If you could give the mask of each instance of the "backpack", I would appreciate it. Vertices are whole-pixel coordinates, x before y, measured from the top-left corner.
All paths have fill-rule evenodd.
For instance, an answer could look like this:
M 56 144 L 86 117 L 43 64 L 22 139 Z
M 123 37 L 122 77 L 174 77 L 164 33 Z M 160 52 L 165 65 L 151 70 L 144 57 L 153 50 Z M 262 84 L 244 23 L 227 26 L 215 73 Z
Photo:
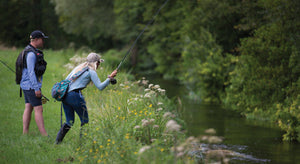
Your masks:
M 16 63 L 16 80 L 15 78 L 16 84 L 17 84 L 19 85 L 22 78 L 22 73 L 24 62 L 24 58 L 23 60 L 24 56 L 24 49 L 19 55 L 17 58 Z
M 71 78 L 60 81 L 61 82 L 56 82 L 53 86 L 51 90 L 51 93 L 52 97 L 58 101 L 62 101 L 65 97 L 68 90 L 70 84 L 80 76 L 86 71 L 88 70 L 88 67 L 86 67 L 84 68 L 73 75 Z
M 26 56 L 28 52 L 34 52 L 34 53 L 36 56 L 36 61 L 34 70 L 37 77 L 39 77 L 43 75 L 46 69 L 47 62 L 44 60 L 44 56 L 42 51 L 35 48 L 30 45 L 27 45 L 24 50 L 21 52 L 17 58 L 16 63 L 16 84 L 20 84 L 22 78 L 22 74 L 23 68 L 27 68 L 26 57 Z

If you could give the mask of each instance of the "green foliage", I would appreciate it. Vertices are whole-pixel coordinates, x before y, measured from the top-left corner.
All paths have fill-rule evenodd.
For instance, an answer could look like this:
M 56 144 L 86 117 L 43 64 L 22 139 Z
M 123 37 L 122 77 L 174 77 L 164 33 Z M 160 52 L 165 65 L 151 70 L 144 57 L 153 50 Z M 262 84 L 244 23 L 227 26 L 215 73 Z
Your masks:
M 103 56 L 104 61 L 105 59 L 105 64 L 110 65 L 116 68 L 118 66 L 122 59 L 125 55 L 125 51 L 118 51 L 114 49 L 110 49 L 112 50 L 109 50 L 102 54 Z M 122 68 L 125 68 L 123 69 L 129 68 L 130 65 L 129 60 L 125 60 L 122 64 Z
M 191 90 L 201 97 L 205 101 L 218 102 L 222 94 L 223 90 L 228 83 L 226 79 L 226 76 L 230 68 L 231 62 L 230 56 L 226 57 L 223 57 L 221 53 L 222 51 L 220 47 L 216 44 L 210 33 L 203 29 L 202 29 L 197 40 L 191 40 L 187 36 L 186 40 L 186 44 L 182 53 L 182 61 L 180 65 L 181 69 L 181 74 L 180 79 L 187 85 L 191 88 Z
M 296 109 L 299 95 L 299 75 L 300 77 L 299 60 L 300 55 L 298 46 L 299 41 L 295 39 L 295 35 L 299 34 L 300 21 L 294 22 L 297 17 L 295 7 L 300 4 L 295 2 L 286 3 L 282 1 L 266 1 L 260 4 L 267 13 L 264 20 L 268 23 L 258 28 L 255 32 L 254 36 L 242 40 L 240 49 L 241 53 L 237 65 L 230 78 L 231 85 L 226 90 L 227 97 L 222 101 L 232 108 L 236 109 L 246 115 L 256 115 L 256 119 L 260 117 L 278 122 L 280 127 L 287 132 L 284 136 L 284 140 L 295 140 L 299 134 L 299 122 L 299 118 L 292 111 Z M 272 104 L 280 104 L 275 107 Z M 279 13 L 279 7 L 281 8 Z
M 31 14 L 31 10 L 32 4 L 30 0 L 22 1 L 9 1 L 1 0 L 0 11 L 0 15 L 1 15 L 0 19 L 1 21 L 0 28 L 2 29 L 0 33 L 1 42 L 3 42 L 7 44 L 8 45 L 13 45 L 13 43 L 17 40 L 21 40 L 14 44 L 14 45 L 19 46 L 23 46 L 23 44 L 29 41 L 29 36 L 32 29 L 35 28 L 35 24 L 29 22 L 31 21 L 34 14 Z M 29 6 L 27 7 L 23 9 L 23 6 Z M 29 15 L 30 12 L 30 17 Z
M 64 78 L 70 70 L 66 69 L 60 69 L 72 64 L 77 64 L 88 54 L 72 50 L 65 50 L 57 51 L 45 50 L 45 58 L 48 63 L 46 72 L 44 75 L 42 93 L 51 100 L 43 105 L 45 127 L 50 137 L 41 137 L 39 131 L 35 125 L 33 113 L 29 135 L 22 135 L 22 115 L 24 108 L 24 99 L 19 97 L 19 86 L 15 85 L 13 73 L 6 68 L 2 68 L 0 81 L 3 89 L 0 95 L 1 99 L 6 100 L 0 102 L 4 114 L 0 115 L 1 123 L 6 126 L 1 126 L 1 137 L 0 141 L 1 145 L 1 163 L 47 163 L 64 162 L 87 163 L 144 163 L 151 160 L 155 163 L 174 163 L 174 159 L 179 163 L 193 162 L 193 157 L 186 154 L 180 158 L 176 158 L 171 150 L 172 147 L 184 140 L 185 134 L 180 131 L 172 132 L 166 132 L 166 122 L 170 120 L 176 120 L 182 127 L 182 131 L 185 127 L 175 111 L 176 107 L 174 103 L 164 95 L 166 92 L 157 85 L 149 85 L 146 79 L 136 82 L 129 81 L 130 76 L 120 71 L 117 76 L 119 84 L 115 85 L 109 85 L 105 90 L 99 91 L 95 86 L 88 86 L 83 92 L 86 98 L 90 121 L 88 125 L 83 127 L 82 131 L 83 137 L 79 138 L 81 129 L 79 120 L 77 116 L 74 125 L 65 137 L 63 142 L 59 145 L 55 145 L 55 138 L 60 126 L 60 103 L 54 101 L 49 95 L 52 87 L 54 83 Z M 14 50 L 0 51 L 0 58 L 10 66 L 13 67 L 15 59 L 21 50 L 16 51 Z M 104 79 L 112 70 L 105 62 L 97 72 L 100 79 Z M 176 134 L 176 141 L 173 140 Z
M 299 15 L 300 1 L 272 0 L 243 1 L 231 0 L 188 0 L 186 1 L 169 1 L 160 12 L 153 23 L 145 32 L 135 46 L 124 64 L 123 68 L 132 68 L 130 72 L 137 72 L 141 71 L 149 73 L 155 70 L 166 78 L 180 80 L 189 87 L 194 95 L 206 101 L 221 101 L 229 107 L 251 118 L 276 122 L 280 120 L 293 120 L 298 118 L 287 112 L 299 95 L 300 57 L 300 19 Z M 1 30 L 0 34 L 1 42 L 8 45 L 25 46 L 30 32 L 36 29 L 40 29 L 50 36 L 46 43 L 46 47 L 59 48 L 68 45 L 71 39 L 74 44 L 70 44 L 74 49 L 86 45 L 95 50 L 102 50 L 106 62 L 116 67 L 138 35 L 165 0 L 154 1 L 130 0 L 117 0 L 113 1 L 105 0 L 98 1 L 94 0 L 82 1 L 59 0 L 23 1 L 19 0 L 9 1 L 2 0 L 0 7 Z M 288 132 L 284 138 L 295 139 L 298 134 L 297 125 L 289 126 L 287 121 L 282 121 L 281 127 Z M 280 104 L 281 110 L 273 105 Z M 58 15 L 55 15 L 54 8 Z
M 59 17 L 59 22 L 62 27 L 66 33 L 75 35 L 76 36 L 82 37 L 86 40 L 86 44 L 95 49 L 105 49 L 107 47 L 113 46 L 111 42 L 113 34 L 115 30 L 114 24 L 113 1 L 109 1 L 105 0 L 100 1 L 90 0 L 84 1 L 76 0 L 78 1 L 62 0 L 51 0 L 55 5 L 55 10 Z
M 148 41 L 147 48 L 148 53 L 152 55 L 154 60 L 157 65 L 155 68 L 156 71 L 163 74 L 165 78 L 177 78 L 180 69 L 179 66 L 181 54 L 182 46 L 183 45 L 179 31 L 183 24 L 184 18 L 184 8 L 181 7 L 188 3 L 177 1 L 173 3 L 168 3 L 162 10 L 160 14 L 156 18 L 155 23 L 149 28 L 149 32 L 145 33 L 145 37 Z M 149 1 L 148 3 L 149 7 L 147 9 L 145 15 L 147 20 L 151 19 L 156 10 L 162 5 L 162 1 L 161 3 L 156 2 L 151 5 Z M 176 20 L 178 21 L 171 21 Z
M 4 132 L 0 134 L 1 138 L 0 140 L 1 146 L 0 150 L 1 152 L 0 163 L 54 163 L 59 159 L 72 159 L 74 153 L 75 145 L 71 144 L 57 147 L 54 143 L 54 140 L 60 125 L 60 116 L 59 114 L 60 104 L 54 102 L 50 95 L 50 89 L 56 81 L 64 77 L 60 75 L 64 73 L 64 69 L 56 69 L 68 62 L 68 57 L 72 56 L 74 51 L 59 51 L 55 52 L 48 50 L 44 52 L 48 64 L 46 73 L 44 75 L 43 89 L 42 92 L 51 101 L 44 105 L 44 109 L 43 116 L 44 114 L 45 127 L 50 137 L 42 137 L 39 132 L 34 119 L 34 113 L 32 116 L 30 127 L 30 131 L 28 135 L 22 135 L 22 116 L 24 109 L 24 97 L 20 98 L 19 95 L 19 86 L 15 84 L 15 74 L 12 72 L 1 63 L 0 65 L 1 69 L 0 73 L 1 77 L 0 79 L 2 90 L 0 97 L 3 101 L 0 102 L 3 114 L 1 114 L 1 131 Z M 15 50 L 0 50 L 0 59 L 5 62 L 14 70 L 15 61 L 18 55 L 21 51 L 21 49 Z
M 144 28 L 142 23 L 144 23 L 143 16 L 143 11 L 145 10 L 145 6 L 143 6 L 143 2 L 138 0 L 134 1 L 126 0 L 115 0 L 114 3 L 114 12 L 116 16 L 116 18 L 115 23 L 117 36 L 126 43 L 131 42 L 136 38 L 139 32 Z
M 286 132 L 283 136 L 283 140 L 288 141 L 300 140 L 300 121 L 299 123 L 300 117 L 300 95 L 298 95 L 298 97 L 291 99 L 293 100 L 288 100 L 288 103 L 278 104 L 277 103 L 276 110 L 277 108 L 276 116 L 277 122 L 280 128 L 284 130 Z M 298 86 L 300 81 L 299 79 Z
M 107 37 L 111 35 L 114 30 L 114 24 L 113 26 L 114 19 L 114 15 L 112 11 L 113 7 L 113 1 L 97 1 L 93 0 L 83 1 L 56 0 L 55 0 L 53 0 L 55 6 L 55 10 L 58 15 L 60 15 L 59 21 L 62 26 L 66 32 L 75 34 L 80 36 L 81 35 L 85 37 L 89 40 L 92 40 L 100 36 Z
M 54 5 L 49 2 L 49 0 L 41 0 L 37 1 L 27 0 L 15 0 L 11 1 L 1 0 L 0 3 L 0 19 L 1 23 L 0 25 L 0 29 L 2 29 L 0 33 L 0 40 L 1 44 L 5 44 L 7 46 L 26 47 L 24 46 L 30 42 L 29 36 L 31 32 L 37 29 L 41 30 L 50 37 L 46 42 L 45 47 L 49 47 L 57 49 L 69 45 L 68 40 L 72 38 L 67 35 L 63 31 L 59 26 L 58 22 L 58 18 L 55 14 L 54 9 Z M 71 39 L 75 39 L 74 37 Z
M 202 0 L 197 2 L 185 10 L 193 11 L 186 15 L 187 20 L 194 20 L 192 21 L 185 21 L 184 25 L 190 25 L 192 26 L 189 31 L 193 33 L 199 29 L 199 27 L 205 28 L 207 30 L 215 37 L 216 43 L 222 47 L 222 51 L 226 53 L 235 52 L 235 48 L 239 45 L 239 39 L 249 35 L 243 30 L 238 30 L 236 27 L 240 21 L 244 17 L 238 10 L 245 10 L 245 5 L 238 6 L 246 2 L 242 1 L 230 0 Z M 200 36 L 196 34 L 194 37 Z M 254 2 L 251 3 L 254 4 Z

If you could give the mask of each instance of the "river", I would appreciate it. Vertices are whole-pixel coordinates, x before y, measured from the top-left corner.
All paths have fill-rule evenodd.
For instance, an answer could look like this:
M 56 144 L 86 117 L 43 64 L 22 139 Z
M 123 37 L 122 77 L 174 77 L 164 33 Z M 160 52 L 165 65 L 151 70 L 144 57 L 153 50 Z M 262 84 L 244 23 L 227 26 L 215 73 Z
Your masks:
M 261 164 L 265 163 L 270 164 L 300 164 L 300 143 L 291 143 L 281 142 L 283 132 L 277 127 L 272 127 L 267 123 L 252 121 L 254 120 L 247 120 L 231 110 L 227 110 L 223 108 L 218 104 L 206 104 L 200 101 L 189 100 L 186 96 L 188 93 L 186 88 L 173 81 L 160 79 L 154 76 L 148 76 L 149 83 L 158 84 L 162 87 L 161 88 L 166 89 L 166 93 L 169 98 L 176 96 L 181 100 L 182 108 L 180 112 L 187 125 L 188 135 L 191 136 L 198 136 L 203 135 L 205 130 L 209 128 L 214 128 L 216 131 L 216 135 L 224 137 L 226 139 L 220 144 L 216 145 L 217 147 L 237 152 L 243 155 L 243 158 L 232 158 L 229 163 L 238 164 Z

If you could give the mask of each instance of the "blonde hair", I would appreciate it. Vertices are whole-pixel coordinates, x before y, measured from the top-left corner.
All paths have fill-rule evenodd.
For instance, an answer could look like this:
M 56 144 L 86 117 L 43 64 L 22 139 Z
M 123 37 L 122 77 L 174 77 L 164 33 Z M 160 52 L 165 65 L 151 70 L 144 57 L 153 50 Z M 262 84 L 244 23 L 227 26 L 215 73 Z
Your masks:
M 74 74 L 86 67 L 90 67 L 88 68 L 91 69 L 95 71 L 96 71 L 96 70 L 98 67 L 97 63 L 99 62 L 99 63 L 104 61 L 105 60 L 101 59 L 100 55 L 96 53 L 90 53 L 87 57 L 86 62 L 85 62 L 81 64 L 76 67 L 73 74 Z

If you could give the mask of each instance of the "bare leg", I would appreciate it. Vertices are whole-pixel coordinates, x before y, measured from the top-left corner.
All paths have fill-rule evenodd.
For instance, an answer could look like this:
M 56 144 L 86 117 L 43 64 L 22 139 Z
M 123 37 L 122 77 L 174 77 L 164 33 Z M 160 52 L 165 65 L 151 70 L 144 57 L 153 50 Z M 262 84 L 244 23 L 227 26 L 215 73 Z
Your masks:
M 33 108 L 30 103 L 26 103 L 25 105 L 25 109 L 23 115 L 23 134 L 27 134 L 29 130 L 30 120 L 31 122 L 31 116 Z
M 48 136 L 48 135 L 45 129 L 44 124 L 43 113 L 42 115 L 43 111 L 43 108 L 41 104 L 40 106 L 38 106 L 34 107 L 35 116 L 35 120 L 37 125 L 40 132 L 43 136 Z

